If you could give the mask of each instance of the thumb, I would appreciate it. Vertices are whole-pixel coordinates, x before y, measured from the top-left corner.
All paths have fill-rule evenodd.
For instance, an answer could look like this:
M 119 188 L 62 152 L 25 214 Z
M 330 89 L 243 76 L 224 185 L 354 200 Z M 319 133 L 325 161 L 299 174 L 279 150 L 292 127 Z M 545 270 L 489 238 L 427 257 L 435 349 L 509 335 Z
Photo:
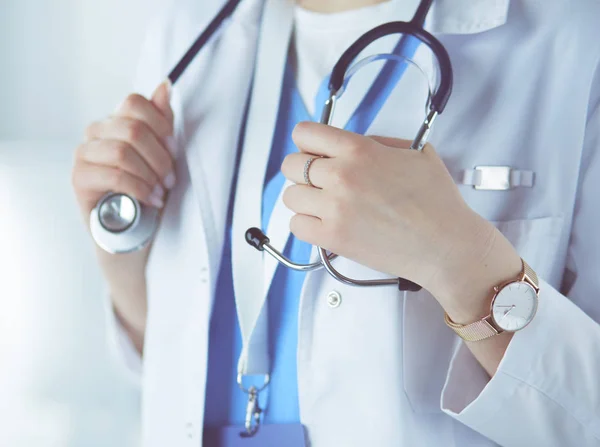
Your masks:
M 169 79 L 167 79 L 157 87 L 152 96 L 151 101 L 154 106 L 169 120 L 169 122 L 173 123 L 173 112 L 170 103 L 171 89 L 172 85 Z
M 389 137 L 376 136 L 372 135 L 374 136 L 369 136 L 371 139 L 385 146 L 402 149 L 408 149 L 412 146 L 412 141 L 410 140 L 401 139 Z

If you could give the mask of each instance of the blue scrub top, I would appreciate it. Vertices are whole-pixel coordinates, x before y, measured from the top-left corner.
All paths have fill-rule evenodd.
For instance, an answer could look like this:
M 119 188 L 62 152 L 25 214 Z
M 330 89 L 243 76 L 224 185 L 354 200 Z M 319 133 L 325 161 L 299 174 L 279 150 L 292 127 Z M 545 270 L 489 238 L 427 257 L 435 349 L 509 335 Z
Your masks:
M 242 347 L 242 341 L 237 319 L 233 286 L 231 248 L 231 229 L 235 189 L 237 185 L 233 182 L 228 215 L 228 225 L 210 326 L 207 387 L 205 405 L 205 427 L 210 428 L 232 425 L 243 426 L 248 396 L 237 387 L 237 363 Z M 305 273 L 291 270 L 280 265 L 277 269 L 267 297 L 269 316 L 269 351 L 272 361 L 271 381 L 268 390 L 268 404 L 263 419 L 266 424 L 299 422 L 296 348 L 297 344 L 299 298 Z M 262 227 L 265 231 L 275 203 L 286 180 L 279 169 L 285 156 L 298 150 L 290 137 L 296 123 L 303 121 L 318 121 L 318 117 L 310 117 L 296 87 L 293 73 L 288 62 L 285 72 L 277 122 L 268 166 L 265 178 L 263 196 Z M 406 69 L 406 64 L 387 63 L 344 128 L 356 133 L 365 133 Z M 297 239 L 291 235 L 283 253 L 297 262 L 308 262 L 312 246 Z M 410 58 L 419 46 L 415 38 L 403 38 L 393 52 Z M 328 96 L 328 79 L 324 79 L 315 100 L 315 110 L 318 115 Z M 239 154 L 235 173 L 239 167 Z
M 224 248 L 210 328 L 209 364 L 205 410 L 205 426 L 212 427 L 244 424 L 247 395 L 239 389 L 236 383 L 237 363 L 242 347 L 242 341 L 236 315 L 232 273 L 231 244 L 231 226 L 234 200 L 232 196 L 229 207 L 228 232 Z M 264 423 L 291 423 L 299 421 L 296 357 L 299 297 L 305 274 L 278 266 L 268 294 L 269 353 L 272 359 L 271 381 L 268 390 L 268 403 L 264 416 Z M 296 88 L 292 71 L 288 68 L 285 73 L 276 128 L 264 185 L 262 207 L 262 230 L 266 231 L 271 214 L 285 181 L 280 169 L 285 156 L 297 150 L 291 138 L 292 130 L 298 122 L 312 120 Z M 311 246 L 291 236 L 284 250 L 285 255 L 305 263 L 310 258 Z

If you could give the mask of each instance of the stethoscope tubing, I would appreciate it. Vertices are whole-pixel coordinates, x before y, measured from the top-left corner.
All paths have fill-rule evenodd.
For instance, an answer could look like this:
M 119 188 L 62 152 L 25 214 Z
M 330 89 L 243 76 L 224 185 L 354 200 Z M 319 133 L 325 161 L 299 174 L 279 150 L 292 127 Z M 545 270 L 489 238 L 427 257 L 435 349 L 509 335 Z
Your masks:
M 439 85 L 431 99 L 430 109 L 440 114 L 444 110 L 452 92 L 453 80 L 453 72 L 449 54 L 440 41 L 413 21 L 409 22 L 396 21 L 383 24 L 365 33 L 344 52 L 332 70 L 329 84 L 330 94 L 335 97 L 344 85 L 345 76 L 351 64 L 363 50 L 375 41 L 383 37 L 394 34 L 401 34 L 414 37 L 429 47 L 438 61 L 441 75 Z
M 196 40 L 173 69 L 167 77 L 173 86 L 176 83 L 193 61 L 197 55 L 206 45 L 212 37 L 219 29 L 225 20 L 232 15 L 239 4 L 242 0 L 229 0 L 222 8 Z
M 339 93 L 344 87 L 346 75 L 351 64 L 365 48 L 378 39 L 393 34 L 399 34 L 415 37 L 430 48 L 437 60 L 440 67 L 440 83 L 431 100 L 430 109 L 411 146 L 415 150 L 422 150 L 437 116 L 442 113 L 451 95 L 453 83 L 453 72 L 449 55 L 443 45 L 432 35 L 423 29 L 424 20 L 432 4 L 432 0 L 423 0 L 420 5 L 412 22 L 392 22 L 381 25 L 364 34 L 344 52 L 334 67 L 329 82 L 330 95 L 324 107 L 321 119 L 322 124 L 330 125 Z M 334 278 L 341 283 L 353 286 L 366 287 L 396 285 L 402 291 L 420 291 L 421 286 L 409 280 L 403 278 L 371 279 L 362 280 L 350 278 L 335 269 L 331 262 L 331 256 L 323 247 L 318 247 L 318 251 L 321 265 Z M 297 264 L 276 251 L 276 255 L 272 254 L 278 261 L 291 268 L 301 270 L 309 265 Z M 314 265 L 310 264 L 310 270 L 314 269 Z M 269 237 L 263 236 L 267 241 Z
M 330 95 L 324 107 L 321 122 L 330 125 L 337 98 L 344 86 L 345 76 L 350 66 L 359 54 L 369 45 L 380 38 L 393 34 L 401 34 L 414 37 L 430 48 L 437 60 L 440 68 L 440 83 L 431 98 L 430 109 L 410 149 L 421 150 L 424 145 L 436 117 L 443 112 L 452 93 L 453 73 L 450 58 L 444 46 L 432 35 L 424 29 L 425 20 L 434 0 L 421 0 L 413 19 L 409 22 L 396 21 L 381 25 L 365 33 L 345 51 L 333 68 L 329 82 Z M 338 281 L 353 286 L 378 286 L 397 285 L 401 290 L 420 291 L 420 286 L 408 280 L 400 278 L 365 280 L 358 280 L 347 277 L 336 270 L 330 262 L 338 256 L 318 246 L 319 261 L 306 264 L 299 264 L 287 258 L 270 244 L 268 237 L 257 228 L 251 228 L 246 233 L 246 241 L 258 250 L 267 252 L 279 262 L 289 268 L 301 271 L 311 271 L 323 268 Z M 228 0 L 168 75 L 171 85 L 175 85 L 199 53 L 220 28 L 224 21 L 234 13 L 241 0 Z M 135 233 L 136 225 L 132 226 L 133 235 L 125 231 L 120 235 L 102 228 L 100 213 L 102 199 L 92 211 L 92 220 L 97 223 L 93 229 L 93 236 L 101 247 L 112 253 L 125 253 L 133 250 L 120 243 L 118 249 L 111 247 L 116 237 L 126 237 L 136 249 L 145 246 L 154 235 L 154 231 L 149 232 L 147 226 L 143 226 L 145 231 Z M 139 201 L 122 193 L 134 203 L 139 215 L 149 211 Z M 154 225 L 158 226 L 157 212 L 150 211 Z

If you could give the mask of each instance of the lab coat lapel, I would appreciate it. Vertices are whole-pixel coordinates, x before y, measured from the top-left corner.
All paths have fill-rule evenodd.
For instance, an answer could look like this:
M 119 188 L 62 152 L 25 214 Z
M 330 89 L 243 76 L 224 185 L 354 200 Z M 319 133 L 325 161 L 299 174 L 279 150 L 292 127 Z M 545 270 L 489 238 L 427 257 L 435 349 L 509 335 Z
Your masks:
M 235 154 L 243 110 L 243 104 L 248 94 L 253 65 L 259 16 L 263 0 L 247 0 L 220 32 L 199 55 L 173 89 L 171 102 L 175 117 L 176 143 L 170 146 L 177 158 L 176 166 L 177 184 L 170 194 L 161 223 L 154 241 L 147 269 L 148 287 L 147 346 L 143 360 L 148 366 L 144 373 L 143 386 L 145 390 L 143 420 L 145 427 L 153 427 L 160 418 L 161 431 L 145 430 L 144 441 L 154 445 L 174 445 L 181 433 L 176 421 L 183 414 L 201 428 L 204 409 L 198 402 L 204 402 L 206 360 L 208 355 L 208 334 L 212 301 L 218 270 L 224 226 Z M 192 25 L 187 23 L 175 29 L 173 41 L 186 47 L 198 33 L 197 27 L 204 24 L 191 19 Z M 164 384 L 171 384 L 164 393 L 160 391 Z M 170 49 L 176 58 L 180 53 Z M 172 383 L 177 376 L 177 385 Z
M 174 99 L 183 98 L 179 108 L 184 119 L 182 126 L 181 147 L 186 147 L 187 164 L 192 185 L 200 211 L 205 230 L 209 257 L 216 267 L 220 258 L 224 239 L 229 199 L 239 137 L 252 77 L 259 26 L 259 21 L 262 10 L 263 0 L 253 0 L 248 2 L 242 2 L 230 20 L 224 24 L 221 34 L 198 55 L 198 60 L 193 63 L 174 89 Z M 219 268 L 211 268 L 211 276 L 214 283 Z
M 263 256 L 245 242 L 245 233 L 248 228 L 261 226 L 261 208 L 264 179 L 272 144 L 280 98 L 286 61 L 293 22 L 293 0 L 267 0 L 264 13 L 257 57 L 254 83 L 240 168 L 234 209 L 232 245 L 234 283 L 238 316 L 245 316 L 239 320 L 243 339 L 246 339 L 253 329 L 250 325 L 258 319 L 268 287 L 258 279 L 264 279 Z
M 507 19 L 510 4 L 510 0 L 480 0 L 476 1 L 468 0 L 435 0 L 428 22 L 431 32 L 439 34 L 470 34 L 482 32 L 495 28 L 504 24 Z
M 289 223 L 294 213 L 285 206 L 282 199 L 283 191 L 293 183 L 286 180 L 279 195 L 271 216 L 267 230 L 267 235 L 269 236 L 271 244 L 276 248 L 283 251 L 286 244 L 290 236 Z M 271 256 L 264 256 L 264 262 L 265 269 L 264 272 L 264 277 L 267 290 L 273 279 L 277 267 L 279 263 L 276 259 Z

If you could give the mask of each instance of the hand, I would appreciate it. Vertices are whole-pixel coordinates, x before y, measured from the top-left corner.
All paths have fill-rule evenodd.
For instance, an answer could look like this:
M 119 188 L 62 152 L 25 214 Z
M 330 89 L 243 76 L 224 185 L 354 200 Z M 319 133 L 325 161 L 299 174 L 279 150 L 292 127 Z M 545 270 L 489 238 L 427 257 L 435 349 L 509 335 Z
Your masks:
M 87 224 L 89 220 L 89 214 L 101 197 L 108 191 L 124 193 L 133 196 L 147 205 L 162 208 L 166 189 L 173 187 L 175 181 L 172 156 L 166 146 L 165 138 L 173 134 L 173 114 L 169 104 L 169 89 L 167 83 L 163 83 L 156 91 L 150 101 L 136 94 L 128 96 L 116 113 L 105 120 L 91 124 L 86 131 L 85 141 L 76 151 L 74 168 L 72 174 L 72 183 L 82 212 Z
M 495 228 L 475 213 L 466 205 L 445 166 L 430 144 L 421 152 L 409 150 L 410 141 L 387 138 L 362 136 L 331 127 L 313 123 L 300 123 L 294 131 L 293 138 L 301 152 L 289 155 L 284 161 L 282 171 L 286 177 L 297 184 L 290 187 L 284 192 L 284 203 L 296 214 L 290 224 L 291 230 L 299 239 L 322 247 L 374 269 L 414 281 L 435 294 L 443 294 L 450 278 L 468 263 L 477 262 L 484 258 L 495 237 Z M 305 161 L 314 156 L 325 156 L 312 162 L 309 173 L 313 188 L 304 184 L 303 172 Z
M 508 240 L 491 224 L 471 210 L 462 198 L 452 178 L 430 144 L 421 152 L 409 150 L 410 142 L 391 138 L 366 137 L 316 123 L 300 123 L 294 131 L 293 138 L 301 152 L 287 156 L 281 168 L 285 176 L 297 184 L 290 187 L 284 192 L 284 203 L 296 213 L 290 224 L 291 230 L 297 237 L 382 272 L 412 280 L 430 291 L 454 322 L 467 325 L 489 314 L 493 286 L 517 276 L 521 268 L 520 257 Z M 508 332 L 479 342 L 467 343 L 475 357 L 490 375 L 494 374 L 512 337 Z M 303 175 L 305 161 L 314 156 L 326 156 L 313 161 L 308 176 L 315 187 L 305 186 Z

